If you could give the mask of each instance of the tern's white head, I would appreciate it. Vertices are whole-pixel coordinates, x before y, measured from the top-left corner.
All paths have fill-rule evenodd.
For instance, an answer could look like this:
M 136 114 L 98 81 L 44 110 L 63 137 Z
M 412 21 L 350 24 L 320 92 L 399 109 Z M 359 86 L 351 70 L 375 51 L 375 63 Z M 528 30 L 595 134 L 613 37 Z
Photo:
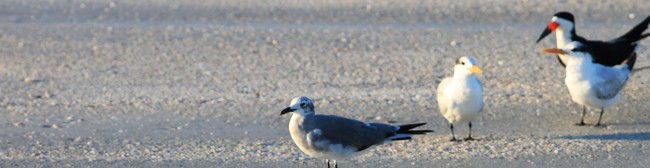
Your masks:
M 454 68 L 454 76 L 459 75 L 463 76 L 467 76 L 475 74 L 482 74 L 482 70 L 477 66 L 477 63 L 475 59 L 471 57 L 464 56 L 457 59 Z
M 291 101 L 290 106 L 286 108 L 281 111 L 281 115 L 284 114 L 291 112 L 298 113 L 302 115 L 305 115 L 314 114 L 314 110 L 315 108 L 313 104 L 312 100 L 305 96 L 301 96 L 295 98 Z

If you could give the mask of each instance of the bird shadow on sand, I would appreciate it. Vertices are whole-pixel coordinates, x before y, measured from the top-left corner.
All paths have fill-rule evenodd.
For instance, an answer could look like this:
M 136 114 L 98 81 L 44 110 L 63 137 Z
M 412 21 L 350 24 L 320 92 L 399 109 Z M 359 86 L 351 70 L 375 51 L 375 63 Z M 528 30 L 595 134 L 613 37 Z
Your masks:
M 632 73 L 636 73 L 643 70 L 650 69 L 650 66 L 646 66 L 644 67 L 636 68 L 632 70 Z
M 650 141 L 650 132 L 640 132 L 636 133 L 617 133 L 611 134 L 591 135 L 571 135 L 557 137 L 560 139 L 571 139 L 596 140 L 633 140 L 646 141 Z

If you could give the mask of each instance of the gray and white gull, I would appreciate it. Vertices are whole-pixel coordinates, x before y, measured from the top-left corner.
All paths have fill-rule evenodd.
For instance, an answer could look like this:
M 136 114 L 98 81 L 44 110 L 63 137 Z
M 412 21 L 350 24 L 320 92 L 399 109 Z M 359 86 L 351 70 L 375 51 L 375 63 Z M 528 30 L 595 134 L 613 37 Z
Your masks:
M 417 134 L 423 134 L 434 131 L 430 130 L 411 130 L 427 123 L 419 123 L 403 125 L 394 125 L 379 123 L 367 123 L 356 120 L 333 115 L 323 115 L 315 114 L 315 106 L 310 98 L 302 96 L 293 99 L 289 107 L 282 110 L 280 115 L 293 112 L 289 125 L 289 130 L 292 138 L 295 143 L 303 152 L 312 157 L 326 159 L 329 168 L 331 159 L 334 163 L 334 167 L 337 167 L 337 160 L 349 159 L 367 152 L 372 147 L 393 141 L 412 139 L 410 135 Z

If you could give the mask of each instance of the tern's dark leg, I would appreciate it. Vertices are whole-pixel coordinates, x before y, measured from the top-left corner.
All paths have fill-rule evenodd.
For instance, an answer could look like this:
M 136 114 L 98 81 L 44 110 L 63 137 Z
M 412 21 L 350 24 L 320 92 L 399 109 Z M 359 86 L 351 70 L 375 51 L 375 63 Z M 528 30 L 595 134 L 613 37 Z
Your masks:
M 326 159 L 327 167 L 328 168 L 330 168 L 330 163 L 329 159 Z
M 574 125 L 583 126 L 585 125 L 584 118 L 586 114 L 586 106 L 583 106 L 583 110 L 582 117 L 580 123 L 577 123 Z
M 457 138 L 456 140 L 455 135 L 453 129 L 453 127 L 454 129 L 453 124 L 450 123 L 450 127 L 452 135 L 452 139 L 451 137 L 450 141 L 457 141 Z
M 338 168 L 338 164 L 336 160 L 334 160 L 334 165 L 335 163 L 334 168 Z
M 597 123 L 595 126 L 600 126 L 600 123 L 604 112 L 604 108 L 601 108 L 601 112 Z
M 469 125 L 469 136 L 463 140 L 469 141 L 472 140 L 477 140 L 473 138 L 472 139 L 471 132 L 472 124 L 470 121 L 468 125 Z

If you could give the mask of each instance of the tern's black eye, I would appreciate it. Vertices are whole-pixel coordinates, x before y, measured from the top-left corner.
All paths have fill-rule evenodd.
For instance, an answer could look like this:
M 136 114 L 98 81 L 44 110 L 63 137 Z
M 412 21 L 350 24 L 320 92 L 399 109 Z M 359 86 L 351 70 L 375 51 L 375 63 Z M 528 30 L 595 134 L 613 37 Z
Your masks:
M 306 103 L 301 103 L 300 105 L 301 107 L 305 107 L 306 105 Z
M 465 62 L 461 62 L 462 65 L 465 65 Z

